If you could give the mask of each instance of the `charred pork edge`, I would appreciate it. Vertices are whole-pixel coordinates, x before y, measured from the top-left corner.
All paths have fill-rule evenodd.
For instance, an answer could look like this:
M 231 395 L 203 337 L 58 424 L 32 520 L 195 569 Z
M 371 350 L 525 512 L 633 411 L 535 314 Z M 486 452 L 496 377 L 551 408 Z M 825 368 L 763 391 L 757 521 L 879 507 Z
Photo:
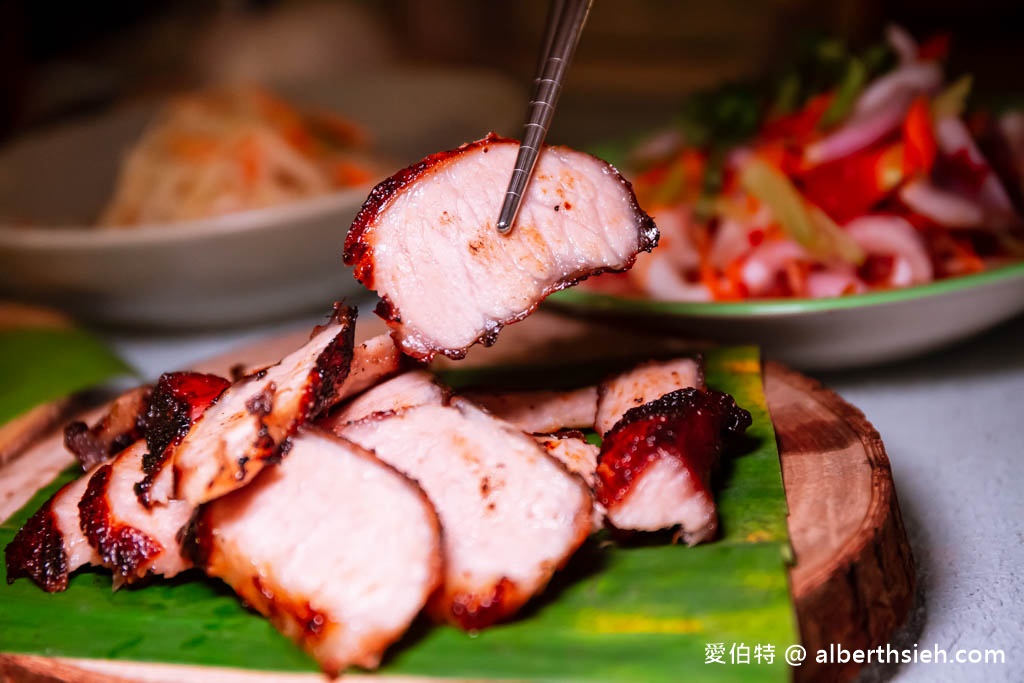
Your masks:
M 358 312 L 356 308 L 336 301 L 332 317 L 327 324 L 336 323 L 342 328 L 316 358 L 315 377 L 314 383 L 308 386 L 309 393 L 303 407 L 306 413 L 301 420 L 310 419 L 336 403 L 336 392 L 349 376 L 354 355 L 355 335 Z M 318 326 L 309 337 L 311 339 L 327 326 Z
M 160 453 L 154 454 L 151 447 L 153 441 L 148 433 L 145 435 L 147 450 L 142 459 L 142 468 L 143 478 L 134 485 L 134 492 L 140 504 L 147 509 L 151 509 L 154 503 L 150 495 L 152 487 L 156 480 L 173 458 L 173 450 L 189 431 L 202 420 L 208 410 L 215 406 L 231 385 L 229 381 L 210 373 L 193 373 L 221 379 L 227 382 L 218 394 L 210 400 L 203 412 L 184 426 L 175 431 L 167 441 Z M 181 400 L 179 406 L 190 411 L 191 407 L 187 401 Z M 150 408 L 154 407 L 151 399 Z M 148 429 L 153 429 L 151 424 Z
M 594 429 L 597 429 L 596 421 L 600 411 L 601 404 L 607 394 L 609 382 L 613 380 L 620 375 L 635 370 L 643 365 L 689 359 L 694 360 L 697 366 L 696 384 L 693 388 L 700 390 L 706 390 L 706 368 L 704 355 L 701 351 L 664 360 L 655 359 L 636 364 L 631 367 L 608 376 L 597 383 L 597 411 L 595 415 L 595 422 Z M 623 416 L 604 434 L 599 434 L 602 438 L 612 431 L 617 427 Z M 674 391 L 691 387 L 679 387 L 667 393 Z M 647 403 L 656 401 L 662 397 L 656 397 Z
M 91 425 L 80 419 L 72 420 L 65 425 L 63 431 L 63 443 L 66 450 L 75 456 L 85 472 L 100 463 L 108 461 L 137 440 L 143 432 L 145 416 L 148 411 L 154 387 L 150 385 L 141 385 L 127 390 L 106 404 L 104 413 Z M 114 410 L 123 410 L 128 402 L 134 403 L 134 417 L 130 428 L 116 433 L 110 433 Z
M 5 549 L 6 580 L 9 585 L 19 578 L 29 578 L 45 591 L 51 593 L 63 591 L 67 588 L 68 580 L 67 554 L 64 547 L 64 540 L 52 508 L 52 498 L 42 505 L 28 520 Z
M 130 581 L 140 576 L 140 569 L 148 565 L 165 551 L 163 545 L 140 530 L 116 519 L 110 506 L 107 494 L 114 467 L 108 463 L 100 466 L 90 478 L 86 490 L 78 504 L 80 527 L 90 545 L 97 551 L 104 565 L 122 579 Z

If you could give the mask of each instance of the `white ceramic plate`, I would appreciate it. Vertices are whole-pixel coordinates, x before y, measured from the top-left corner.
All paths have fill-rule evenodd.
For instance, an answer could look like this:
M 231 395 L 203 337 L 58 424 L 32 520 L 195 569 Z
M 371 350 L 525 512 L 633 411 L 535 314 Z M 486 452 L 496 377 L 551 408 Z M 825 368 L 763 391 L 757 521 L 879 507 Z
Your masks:
M 55 306 L 92 321 L 134 327 L 203 327 L 249 323 L 307 311 L 328 309 L 331 302 L 361 290 L 341 261 L 345 233 L 371 186 L 275 207 L 174 224 L 148 225 L 129 230 L 105 231 L 87 228 L 112 192 L 120 156 L 139 136 L 154 109 L 133 107 L 26 138 L 0 152 L 0 295 Z M 333 109 L 369 128 L 381 157 L 394 160 L 385 175 L 432 152 L 450 148 L 493 130 L 510 135 L 516 131 L 524 102 L 520 89 L 489 73 L 473 70 L 400 69 L 376 72 L 338 82 L 306 84 L 277 89 L 292 101 Z
M 983 273 L 935 282 L 924 286 L 829 299 L 707 303 L 662 302 L 597 294 L 578 289 L 562 291 L 548 299 L 549 305 L 568 314 L 613 319 L 632 325 L 728 343 L 753 343 L 761 345 L 767 356 L 804 369 L 838 369 L 893 361 L 942 347 L 977 333 L 1024 312 L 1024 262 Z

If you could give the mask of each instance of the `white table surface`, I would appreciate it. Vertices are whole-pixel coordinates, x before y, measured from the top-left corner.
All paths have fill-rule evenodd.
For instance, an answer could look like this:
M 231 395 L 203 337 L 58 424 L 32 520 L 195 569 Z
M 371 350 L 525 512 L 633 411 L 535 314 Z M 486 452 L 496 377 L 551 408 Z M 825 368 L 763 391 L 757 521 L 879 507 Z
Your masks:
M 813 373 L 864 412 L 883 436 L 892 464 L 899 500 L 914 552 L 922 594 L 922 607 L 915 616 L 916 624 L 903 634 L 904 646 L 948 649 L 1003 649 L 1006 664 L 908 664 L 897 669 L 894 680 L 903 683 L 943 681 L 1024 681 L 1024 480 L 1024 316 L 967 343 L 917 359 L 881 367 L 834 373 Z M 107 334 L 116 349 L 147 377 L 180 368 L 245 343 L 320 321 L 311 317 L 246 330 L 176 335 Z M 873 670 L 865 678 L 890 678 L 890 670 Z

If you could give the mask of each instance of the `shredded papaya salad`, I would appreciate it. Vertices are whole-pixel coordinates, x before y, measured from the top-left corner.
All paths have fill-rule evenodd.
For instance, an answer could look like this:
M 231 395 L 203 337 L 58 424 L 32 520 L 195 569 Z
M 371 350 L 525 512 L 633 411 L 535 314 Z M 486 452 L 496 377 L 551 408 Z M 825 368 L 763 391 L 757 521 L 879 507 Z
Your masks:
M 114 195 L 97 222 L 103 227 L 128 228 L 138 225 L 181 221 L 264 207 L 322 195 L 342 188 L 366 185 L 376 173 L 366 153 L 366 134 L 353 123 L 330 112 L 300 110 L 258 87 L 234 87 L 184 95 L 169 102 L 123 159 Z
M 965 103 L 972 84 L 969 76 L 947 83 L 943 73 L 949 38 L 940 36 L 919 45 L 906 33 L 893 26 L 884 43 L 854 55 L 834 40 L 818 47 L 810 69 L 805 64 L 783 77 L 766 97 L 733 91 L 695 102 L 690 118 L 671 130 L 650 137 L 633 149 L 634 181 L 638 195 L 661 229 L 661 243 L 625 274 L 598 278 L 589 286 L 600 291 L 675 301 L 727 301 L 788 297 L 832 297 L 916 285 L 993 268 L 1023 258 L 1021 165 L 1024 160 L 1024 121 L 1021 116 L 965 115 Z

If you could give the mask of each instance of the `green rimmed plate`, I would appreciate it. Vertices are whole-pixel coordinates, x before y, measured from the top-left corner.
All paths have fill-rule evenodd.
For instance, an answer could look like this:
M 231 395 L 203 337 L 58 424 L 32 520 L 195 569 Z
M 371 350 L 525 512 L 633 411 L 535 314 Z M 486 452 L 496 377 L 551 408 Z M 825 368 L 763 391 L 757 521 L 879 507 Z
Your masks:
M 689 335 L 729 343 L 757 343 L 769 356 L 803 369 L 835 369 L 868 365 L 910 357 L 962 340 L 1024 312 L 1024 262 L 982 273 L 950 279 L 911 288 L 824 299 L 786 299 L 743 302 L 670 302 L 599 294 L 576 288 L 559 292 L 548 299 L 547 306 L 570 315 L 627 322 L 635 327 Z

